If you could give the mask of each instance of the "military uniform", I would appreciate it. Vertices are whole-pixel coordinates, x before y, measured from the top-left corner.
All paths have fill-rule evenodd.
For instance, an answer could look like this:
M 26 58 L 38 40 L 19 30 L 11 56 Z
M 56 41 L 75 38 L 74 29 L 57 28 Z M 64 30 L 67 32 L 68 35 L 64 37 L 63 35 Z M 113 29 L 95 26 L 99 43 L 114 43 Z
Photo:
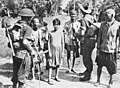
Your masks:
M 82 49 L 83 61 L 85 68 L 86 66 L 86 71 L 84 72 L 86 77 L 87 75 L 90 76 L 93 69 L 93 62 L 91 56 L 92 52 L 95 47 L 96 40 L 97 36 L 96 36 L 98 33 L 98 29 L 92 25 L 93 26 L 90 26 L 87 30 L 85 34 L 83 43 L 82 47 L 83 51 Z
M 13 79 L 12 77 L 13 84 L 13 88 L 16 88 L 18 82 L 25 83 L 25 79 L 28 78 L 30 71 L 31 62 L 30 58 L 30 54 L 32 54 L 31 42 L 32 38 L 31 37 L 32 33 L 32 29 L 29 25 L 27 21 L 23 20 L 19 20 L 13 27 L 12 30 L 9 30 L 10 32 L 11 37 L 14 50 L 15 54 L 15 56 L 13 56 Z M 24 16 L 26 17 L 27 16 L 34 16 L 33 12 L 31 10 L 27 9 L 22 9 L 19 14 L 21 16 L 25 15 Z
M 13 45 L 15 53 L 15 56 L 13 56 L 13 83 L 14 81 L 17 82 L 18 81 L 18 77 L 20 82 L 20 80 L 24 80 L 23 74 L 25 77 L 25 75 L 29 75 L 30 67 L 30 62 L 31 64 L 29 50 L 26 49 L 22 42 L 22 39 L 18 39 L 18 38 L 23 37 L 23 39 L 29 39 L 30 40 L 31 39 L 32 29 L 25 21 L 19 21 L 19 23 L 24 25 L 25 26 L 21 29 L 19 30 L 23 33 L 20 33 L 20 35 L 15 32 L 14 28 L 13 27 L 12 33 L 13 35 L 17 35 L 12 39 L 13 41 Z M 17 42 L 18 45 L 17 46 L 15 45 Z M 23 70 L 24 68 L 25 72 L 24 74 Z M 25 36 L 20 36 L 23 34 Z M 24 64 L 25 66 L 26 67 L 23 66 Z M 18 71 L 19 68 L 19 73 Z M 21 64 L 22 62 L 22 66 Z M 21 69 L 20 67 L 21 65 Z
M 92 70 L 93 70 L 93 62 L 91 56 L 93 49 L 95 48 L 96 38 L 98 31 L 97 27 L 96 27 L 90 24 L 92 23 L 89 21 L 92 21 L 92 16 L 90 15 L 86 15 L 82 21 L 85 23 L 84 27 L 86 28 L 85 33 L 83 37 L 83 39 L 81 43 L 81 53 L 83 56 L 83 61 L 84 65 L 86 68 L 86 70 L 82 73 L 79 74 L 80 76 L 83 75 L 85 76 L 79 80 L 81 81 L 85 81 L 90 79 Z

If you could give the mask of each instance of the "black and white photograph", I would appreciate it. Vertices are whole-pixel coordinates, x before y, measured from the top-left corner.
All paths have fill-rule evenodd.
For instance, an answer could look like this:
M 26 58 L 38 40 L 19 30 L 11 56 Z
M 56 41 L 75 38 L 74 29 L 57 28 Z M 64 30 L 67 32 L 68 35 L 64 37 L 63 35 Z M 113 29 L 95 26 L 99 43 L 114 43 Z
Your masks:
M 120 88 L 120 16 L 120 0 L 0 0 L 0 88 Z

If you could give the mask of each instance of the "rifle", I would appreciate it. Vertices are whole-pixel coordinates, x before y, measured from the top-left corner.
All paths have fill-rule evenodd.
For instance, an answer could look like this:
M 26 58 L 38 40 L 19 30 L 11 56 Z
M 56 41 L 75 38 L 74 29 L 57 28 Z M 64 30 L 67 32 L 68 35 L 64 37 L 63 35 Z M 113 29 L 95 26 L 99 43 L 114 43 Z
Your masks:
M 15 54 L 12 41 L 10 35 L 9 31 L 6 25 L 5 27 L 7 36 L 10 43 L 10 46 L 12 51 L 12 55 L 15 56 Z

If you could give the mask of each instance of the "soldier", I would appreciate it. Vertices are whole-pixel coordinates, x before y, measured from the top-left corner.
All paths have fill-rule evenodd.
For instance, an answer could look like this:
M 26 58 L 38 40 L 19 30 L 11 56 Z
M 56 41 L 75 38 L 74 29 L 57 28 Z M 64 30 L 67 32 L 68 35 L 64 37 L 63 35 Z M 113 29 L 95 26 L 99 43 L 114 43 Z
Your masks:
M 113 84 L 112 76 L 116 73 L 116 64 L 117 66 L 116 60 L 116 56 L 115 52 L 116 54 L 117 44 L 117 39 L 119 32 L 120 23 L 119 22 L 115 20 L 115 11 L 112 9 L 107 9 L 106 12 L 106 21 L 101 24 L 100 29 L 98 36 L 97 45 L 97 54 L 98 58 L 97 56 L 96 61 L 98 66 L 97 71 L 97 83 L 94 85 L 97 86 L 100 84 L 100 78 L 102 70 L 103 65 L 104 66 L 106 67 L 108 72 L 110 76 L 109 85 Z
M 69 71 L 67 71 L 67 73 L 72 72 L 70 71 L 75 72 L 73 69 L 75 62 L 75 58 L 79 56 L 79 53 L 78 48 L 79 48 L 77 39 L 76 34 L 78 31 L 80 27 L 80 23 L 76 20 L 77 12 L 75 10 L 71 10 L 70 13 L 71 20 L 65 23 L 64 29 L 65 37 L 65 48 L 67 51 L 67 60 Z M 73 55 L 73 59 L 72 57 Z
M 91 73 L 93 69 L 93 64 L 91 56 L 92 52 L 95 47 L 96 38 L 97 32 L 96 33 L 97 28 L 96 27 L 92 25 L 94 21 L 94 20 L 93 16 L 90 15 L 91 11 L 92 10 L 87 7 L 89 6 L 84 6 L 80 4 L 78 4 L 80 8 L 83 15 L 83 17 L 80 21 L 81 25 L 80 34 L 77 36 L 79 36 L 81 51 L 80 53 L 83 57 L 83 61 L 84 65 L 86 68 L 86 69 L 83 73 L 79 73 L 79 76 L 85 76 L 82 78 L 80 78 L 80 81 L 85 81 L 90 80 L 91 76 Z
M 85 81 L 90 80 L 91 76 L 91 73 L 93 69 L 93 62 L 91 57 L 93 49 L 95 48 L 97 35 L 99 30 L 98 31 L 98 27 L 91 24 L 92 22 L 89 21 L 93 18 L 92 17 L 91 15 L 87 15 L 85 16 L 85 20 L 86 20 L 92 25 L 89 25 L 89 26 L 86 30 L 84 37 L 84 40 L 82 46 L 81 45 L 82 49 L 83 61 L 84 65 L 86 68 L 85 72 L 83 73 L 79 73 L 80 76 L 83 75 L 85 76 L 82 78 L 80 78 L 80 81 Z M 86 17 L 88 16 L 88 18 Z
M 22 87 L 25 82 L 25 79 L 29 79 L 30 71 L 30 63 L 31 65 L 30 55 L 34 55 L 35 53 L 32 47 L 31 46 L 30 41 L 31 43 L 31 39 L 32 29 L 29 25 L 29 22 L 32 16 L 33 17 L 34 15 L 33 11 L 29 10 L 31 9 L 22 9 L 19 13 L 20 17 L 21 15 L 21 20 L 18 21 L 14 26 L 11 31 L 11 35 L 14 51 L 15 52 L 15 56 L 13 56 L 13 75 L 12 80 L 13 84 L 13 88 L 17 88 L 17 83 L 19 83 L 19 88 L 23 88 Z

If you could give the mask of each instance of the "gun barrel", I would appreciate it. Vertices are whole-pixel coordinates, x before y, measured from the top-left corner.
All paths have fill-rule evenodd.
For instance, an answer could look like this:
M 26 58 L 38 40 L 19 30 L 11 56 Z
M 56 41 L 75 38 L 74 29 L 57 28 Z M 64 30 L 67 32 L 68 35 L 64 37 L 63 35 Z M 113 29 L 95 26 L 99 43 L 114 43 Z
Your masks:
M 10 46 L 12 51 L 12 55 L 15 56 L 15 54 L 12 42 L 8 29 L 6 28 L 8 39 L 10 43 Z

